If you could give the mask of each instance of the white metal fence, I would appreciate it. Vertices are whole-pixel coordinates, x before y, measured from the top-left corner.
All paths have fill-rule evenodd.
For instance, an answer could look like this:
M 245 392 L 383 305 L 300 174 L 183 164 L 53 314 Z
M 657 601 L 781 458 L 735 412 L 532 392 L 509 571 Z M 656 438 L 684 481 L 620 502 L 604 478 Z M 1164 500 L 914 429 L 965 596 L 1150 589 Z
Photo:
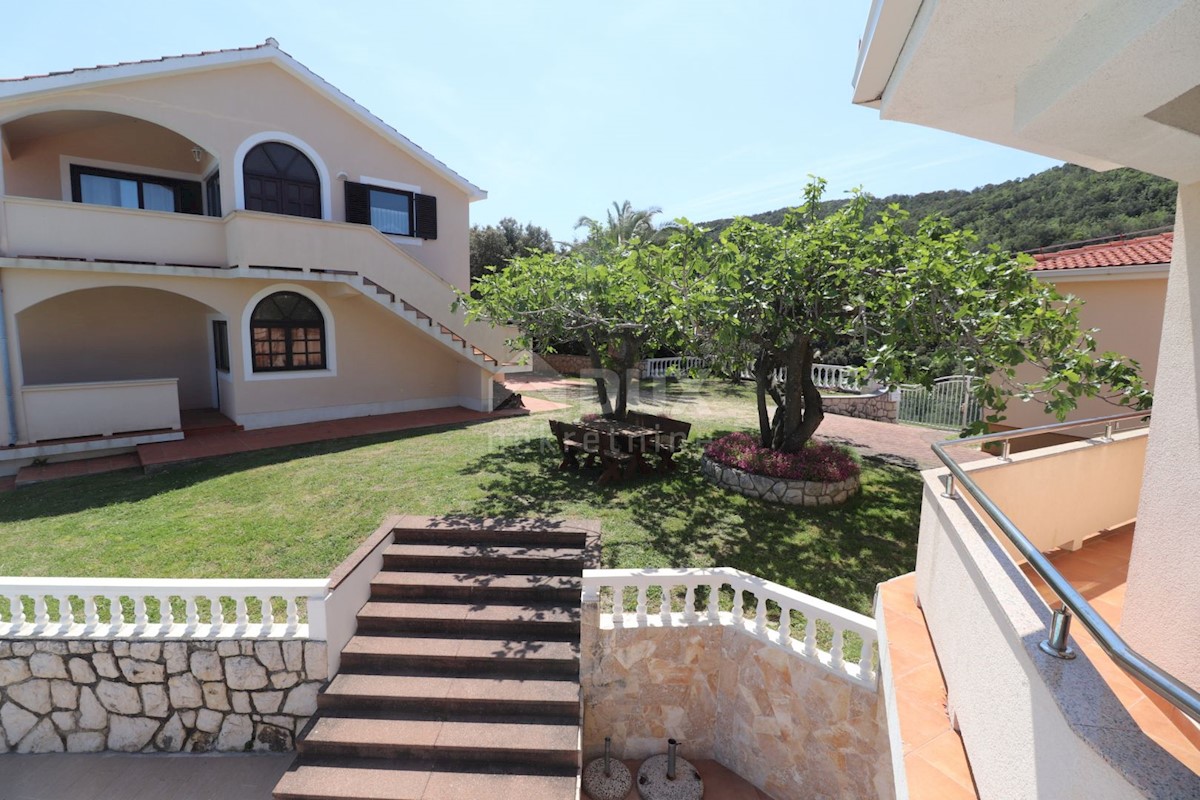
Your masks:
M 917 384 L 901 384 L 900 389 L 899 421 L 943 429 L 960 430 L 983 418 L 983 409 L 972 391 L 979 378 L 973 376 L 957 375 L 936 379 L 931 390 Z

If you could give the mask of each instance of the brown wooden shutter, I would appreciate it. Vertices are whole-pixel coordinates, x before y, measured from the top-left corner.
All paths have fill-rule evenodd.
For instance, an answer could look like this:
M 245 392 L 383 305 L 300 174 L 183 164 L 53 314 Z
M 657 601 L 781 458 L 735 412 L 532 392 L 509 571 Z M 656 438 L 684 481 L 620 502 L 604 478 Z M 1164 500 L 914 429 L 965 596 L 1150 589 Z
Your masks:
M 345 214 L 347 223 L 371 224 L 370 187 L 364 184 L 347 181 L 345 183 Z
M 424 239 L 437 239 L 437 212 L 436 197 L 420 194 L 414 194 L 414 208 L 415 216 L 414 235 Z

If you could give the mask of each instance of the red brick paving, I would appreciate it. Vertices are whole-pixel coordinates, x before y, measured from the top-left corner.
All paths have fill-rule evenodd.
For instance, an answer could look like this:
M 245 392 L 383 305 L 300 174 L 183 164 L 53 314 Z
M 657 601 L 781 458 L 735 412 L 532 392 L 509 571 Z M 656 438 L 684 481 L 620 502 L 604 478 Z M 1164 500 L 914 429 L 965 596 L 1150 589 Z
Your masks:
M 150 468 L 211 457 L 307 443 L 406 430 L 485 421 L 529 414 L 526 409 L 512 409 L 494 412 L 479 412 L 460 407 L 370 416 L 263 429 L 214 433 L 170 442 L 154 443 L 139 446 L 138 453 L 144 466 Z
M 55 479 L 102 473 L 142 467 L 136 452 L 115 455 L 28 466 L 21 469 L 14 480 L 14 487 Z

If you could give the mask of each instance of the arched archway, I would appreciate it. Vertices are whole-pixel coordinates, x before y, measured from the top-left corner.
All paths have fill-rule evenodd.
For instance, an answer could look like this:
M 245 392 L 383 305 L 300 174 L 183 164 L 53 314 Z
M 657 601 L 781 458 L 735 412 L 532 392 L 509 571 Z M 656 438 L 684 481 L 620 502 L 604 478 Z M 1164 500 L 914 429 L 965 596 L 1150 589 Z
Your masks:
M 211 321 L 221 315 L 207 304 L 167 290 L 128 286 L 112 286 L 74 290 L 45 299 L 16 313 L 23 384 L 34 385 L 178 378 L 180 409 L 214 407 L 214 371 Z

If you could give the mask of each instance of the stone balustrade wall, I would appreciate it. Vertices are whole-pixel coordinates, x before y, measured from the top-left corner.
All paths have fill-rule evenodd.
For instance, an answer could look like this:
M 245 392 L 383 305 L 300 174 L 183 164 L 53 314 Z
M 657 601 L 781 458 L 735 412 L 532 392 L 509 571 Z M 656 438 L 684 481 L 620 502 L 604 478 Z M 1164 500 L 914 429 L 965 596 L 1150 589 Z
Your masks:
M 316 709 L 317 692 L 327 677 L 326 643 L 321 641 L 121 641 L 0 639 L 0 753 L 91 752 L 107 750 L 131 752 L 284 751 L 293 749 L 294 739 Z
M 892 797 L 891 768 L 884 718 L 878 711 L 881 696 L 773 644 L 766 643 L 733 626 L 637 627 L 600 627 L 596 603 L 584 605 L 581 676 L 585 707 L 583 747 L 585 762 L 602 754 L 604 737 L 611 736 L 615 757 L 639 760 L 665 751 L 668 737 L 682 741 L 680 754 L 687 759 L 715 759 L 773 797 Z
M 823 412 L 859 418 L 897 424 L 899 412 L 899 393 L 880 392 L 860 395 L 822 395 Z

